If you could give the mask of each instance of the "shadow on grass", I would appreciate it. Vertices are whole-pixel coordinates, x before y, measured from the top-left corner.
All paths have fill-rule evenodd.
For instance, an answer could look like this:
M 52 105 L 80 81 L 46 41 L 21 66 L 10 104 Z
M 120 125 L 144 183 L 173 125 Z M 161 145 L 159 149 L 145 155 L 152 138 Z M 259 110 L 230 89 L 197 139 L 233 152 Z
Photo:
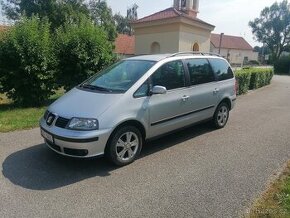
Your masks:
M 6 96 L 3 94 L 1 94 L 0 97 L 0 112 L 2 112 L 15 109 L 25 109 L 32 108 L 31 106 L 23 106 L 19 104 L 14 103 L 12 100 L 8 100 Z M 59 98 L 66 92 L 61 88 L 62 89 L 57 90 L 50 98 L 41 105 L 33 108 L 37 108 L 47 107 Z M 5 96 L 5 98 L 2 97 Z
M 38 108 L 47 107 L 51 104 L 56 100 L 58 99 L 56 98 L 52 98 L 54 99 L 50 99 L 43 104 L 39 106 L 35 107 L 28 106 L 26 107 L 22 106 L 18 104 L 12 103 L 14 102 L 4 103 L 0 104 L 0 112 L 1 112 L 17 109 L 21 109 Z
M 28 189 L 37 190 L 50 190 L 59 188 L 82 181 L 83 180 L 94 177 L 105 177 L 110 176 L 112 171 L 119 169 L 103 158 L 81 159 L 68 158 L 58 155 L 50 150 L 43 144 L 39 144 L 26 149 L 15 152 L 6 158 L 2 165 L 3 169 L 2 174 L 14 184 Z M 200 125 L 188 128 L 182 131 L 176 132 L 167 136 L 154 141 L 146 142 L 141 155 L 140 159 L 145 158 L 150 155 L 159 151 L 167 149 L 173 146 L 214 130 L 208 123 L 205 123 Z

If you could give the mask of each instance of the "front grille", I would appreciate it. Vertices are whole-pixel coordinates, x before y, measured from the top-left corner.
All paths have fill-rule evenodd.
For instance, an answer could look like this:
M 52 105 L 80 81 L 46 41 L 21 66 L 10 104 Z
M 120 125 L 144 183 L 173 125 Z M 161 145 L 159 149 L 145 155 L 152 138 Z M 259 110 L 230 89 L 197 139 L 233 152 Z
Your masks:
M 59 117 L 56 122 L 55 125 L 56 126 L 62 128 L 66 128 L 66 127 L 68 124 L 70 120 L 62 117 Z

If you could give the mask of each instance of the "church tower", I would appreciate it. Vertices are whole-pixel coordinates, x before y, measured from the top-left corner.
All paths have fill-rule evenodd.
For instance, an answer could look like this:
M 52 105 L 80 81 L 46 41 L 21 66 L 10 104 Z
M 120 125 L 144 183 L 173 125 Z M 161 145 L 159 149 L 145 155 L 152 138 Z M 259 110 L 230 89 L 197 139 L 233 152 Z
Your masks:
M 174 8 L 180 11 L 182 11 L 186 13 L 190 16 L 195 17 L 197 17 L 197 15 L 199 8 L 199 0 L 174 0 Z

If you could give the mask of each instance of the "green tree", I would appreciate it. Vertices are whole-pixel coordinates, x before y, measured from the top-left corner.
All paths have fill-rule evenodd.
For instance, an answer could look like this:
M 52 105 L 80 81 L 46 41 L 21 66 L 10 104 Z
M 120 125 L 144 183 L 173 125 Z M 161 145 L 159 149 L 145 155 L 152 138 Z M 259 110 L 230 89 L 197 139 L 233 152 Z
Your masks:
M 283 1 L 279 3 L 275 2 L 272 6 L 264 8 L 262 11 L 259 18 L 257 18 L 253 21 L 249 21 L 249 25 L 252 29 L 252 33 L 255 35 L 256 40 L 267 45 L 272 54 L 274 61 L 280 58 L 282 53 L 290 42 L 290 6 L 287 0 L 283 0 Z
M 131 30 L 130 26 L 130 22 L 128 18 L 123 16 L 119 13 L 114 15 L 115 25 L 116 23 L 116 29 L 118 33 L 130 35 L 131 33 L 130 28 Z
M 90 19 L 84 18 L 77 23 L 66 23 L 63 27 L 58 29 L 56 33 L 55 47 L 56 55 L 58 62 L 57 67 L 58 71 L 56 76 L 59 86 L 64 86 L 65 90 L 69 90 L 82 82 L 89 77 L 93 75 L 114 61 L 113 51 L 113 47 L 112 43 L 108 41 L 107 35 L 101 27 L 96 27 Z
M 19 20 L 22 16 L 31 17 L 36 14 L 40 18 L 48 18 L 51 24 L 51 28 L 54 29 L 60 26 L 68 20 L 72 20 L 79 19 L 79 17 L 85 15 L 89 16 L 89 12 L 86 5 L 83 0 L 2 0 L 2 4 L 4 12 L 8 19 L 15 20 Z
M 6 32 L 2 36 L 0 42 L 0 84 L 2 84 L 0 88 L 0 93 L 7 93 L 7 96 L 12 99 L 17 103 L 23 106 L 40 106 L 53 92 L 54 85 L 55 61 L 53 53 L 53 42 L 50 35 L 50 26 L 48 20 L 41 20 L 36 17 L 32 17 L 30 20 L 26 18 L 18 22 Z
M 90 0 L 89 4 L 89 8 L 91 15 L 92 18 L 96 25 L 102 27 L 104 31 L 106 31 L 108 35 L 108 39 L 112 42 L 114 42 L 117 35 L 116 27 L 115 22 L 113 15 L 112 10 L 107 4 L 106 0 Z
M 290 52 L 290 42 L 285 48 L 286 53 L 287 52 Z

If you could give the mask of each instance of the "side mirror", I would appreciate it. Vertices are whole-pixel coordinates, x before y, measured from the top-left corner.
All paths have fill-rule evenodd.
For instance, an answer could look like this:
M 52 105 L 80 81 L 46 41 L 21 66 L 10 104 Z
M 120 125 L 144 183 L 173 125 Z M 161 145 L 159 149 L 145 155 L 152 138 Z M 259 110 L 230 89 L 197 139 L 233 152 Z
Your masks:
M 166 87 L 160 86 L 154 86 L 152 89 L 151 93 L 152 95 L 161 94 L 166 94 L 167 92 L 167 91 Z

